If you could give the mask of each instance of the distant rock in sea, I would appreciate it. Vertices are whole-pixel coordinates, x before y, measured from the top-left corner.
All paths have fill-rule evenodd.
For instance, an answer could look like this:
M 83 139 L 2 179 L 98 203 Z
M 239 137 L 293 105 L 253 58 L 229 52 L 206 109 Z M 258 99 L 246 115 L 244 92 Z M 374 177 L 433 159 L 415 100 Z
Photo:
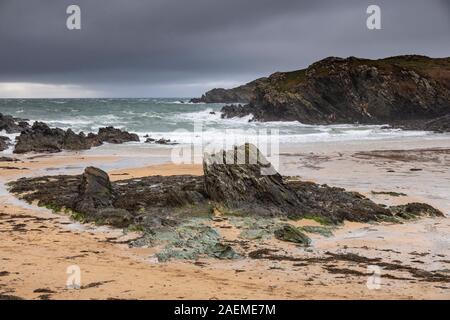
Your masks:
M 345 58 L 329 57 L 313 64 L 306 69 L 289 72 L 277 72 L 266 78 L 262 78 L 243 86 L 229 90 L 217 89 L 208 92 L 199 100 L 205 102 L 228 102 L 232 100 L 246 102 L 248 104 L 225 106 L 222 110 L 222 117 L 228 118 L 245 116 L 252 113 L 254 121 L 297 121 L 307 124 L 324 124 L 347 123 L 374 124 L 392 123 L 402 121 L 422 120 L 427 121 L 450 114 L 450 58 L 432 58 L 415 55 L 405 55 L 376 60 L 362 59 L 353 57 Z M 434 128 L 430 123 L 429 129 L 435 131 L 448 131 L 448 126 Z M 244 99 L 239 99 L 241 91 L 246 93 Z

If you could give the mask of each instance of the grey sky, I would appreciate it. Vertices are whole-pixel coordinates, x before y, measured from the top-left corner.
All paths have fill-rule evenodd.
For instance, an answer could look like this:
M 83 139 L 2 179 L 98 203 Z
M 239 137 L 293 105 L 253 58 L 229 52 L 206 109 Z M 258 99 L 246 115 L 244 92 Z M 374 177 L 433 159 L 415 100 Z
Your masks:
M 277 71 L 304 68 L 314 61 L 329 56 L 356 56 L 373 58 L 412 53 L 439 57 L 450 56 L 450 0 L 409 0 L 371 1 L 343 0 L 337 1 L 265 0 L 61 0 L 0 0 L 0 97 L 58 96 L 63 97 L 94 96 L 128 97 L 159 96 L 196 96 L 213 87 L 231 87 Z M 66 29 L 66 9 L 71 3 L 81 6 L 82 31 L 70 31 Z M 382 30 L 369 31 L 366 27 L 366 9 L 369 4 L 378 4 L 382 11 Z

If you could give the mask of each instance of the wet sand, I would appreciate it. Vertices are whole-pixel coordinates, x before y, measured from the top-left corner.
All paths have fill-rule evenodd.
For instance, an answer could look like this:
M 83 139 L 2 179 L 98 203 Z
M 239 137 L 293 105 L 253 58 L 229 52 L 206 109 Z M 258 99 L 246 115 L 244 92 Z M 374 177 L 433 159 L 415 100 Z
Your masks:
M 154 157 L 113 154 L 102 148 L 98 153 L 58 154 L 41 157 L 20 156 L 21 162 L 1 162 L 0 167 L 15 167 L 20 169 L 0 169 L 0 295 L 30 299 L 297 299 L 450 299 L 450 220 L 446 218 L 412 221 L 401 225 L 348 223 L 333 231 L 334 235 L 328 238 L 318 234 L 310 234 L 312 246 L 307 249 L 273 239 L 237 245 L 243 254 L 262 249 L 272 250 L 268 259 L 246 258 L 228 261 L 205 258 L 198 261 L 174 261 L 158 263 L 154 256 L 155 248 L 129 248 L 124 242 L 140 235 L 103 227 L 81 225 L 70 220 L 67 216 L 52 213 L 48 210 L 23 203 L 7 193 L 3 183 L 25 176 L 36 176 L 61 173 L 78 174 L 88 165 L 98 166 L 108 171 L 112 181 L 150 175 L 202 174 L 201 165 L 175 165 L 161 162 L 167 161 L 168 150 L 158 151 Z M 450 210 L 446 195 L 450 194 L 448 153 L 444 150 L 450 147 L 450 141 L 444 139 L 437 141 L 412 141 L 408 143 L 386 142 L 321 146 L 305 145 L 282 151 L 280 172 L 290 174 L 298 174 L 305 179 L 363 192 L 376 201 L 387 203 L 404 203 L 419 200 L 436 206 L 448 215 Z M 227 241 L 241 242 L 240 231 L 230 219 L 222 217 L 209 221 Z M 81 289 L 66 289 L 67 267 L 78 265 L 81 271 Z M 369 289 L 367 284 L 377 263 L 381 266 L 381 286 L 377 289 Z M 400 191 L 407 196 L 392 196 L 385 194 L 374 194 L 370 191 Z M 297 225 L 316 225 L 315 221 L 301 220 Z M 377 150 L 404 150 L 409 152 L 381 153 Z M 438 279 L 430 277 L 429 271 L 444 276 Z M 416 149 L 435 150 L 425 152 Z M 360 260 L 349 254 L 357 254 Z

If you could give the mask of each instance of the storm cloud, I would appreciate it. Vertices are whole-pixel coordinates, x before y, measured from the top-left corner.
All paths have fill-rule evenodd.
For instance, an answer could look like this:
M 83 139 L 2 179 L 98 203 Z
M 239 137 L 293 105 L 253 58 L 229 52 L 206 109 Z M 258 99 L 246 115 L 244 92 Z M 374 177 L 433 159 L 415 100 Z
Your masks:
M 315 61 L 328 56 L 353 56 L 376 58 L 402 54 L 421 54 L 437 57 L 450 56 L 450 0 L 435 0 L 357 1 L 243 0 L 58 0 L 0 0 L 0 97 L 29 95 L 127 97 L 196 96 L 213 87 L 231 87 L 274 72 L 303 68 Z M 366 10 L 369 4 L 378 4 L 382 11 L 382 30 L 367 30 L 366 25 Z M 69 31 L 66 27 L 66 8 L 73 3 L 81 7 L 82 29 Z

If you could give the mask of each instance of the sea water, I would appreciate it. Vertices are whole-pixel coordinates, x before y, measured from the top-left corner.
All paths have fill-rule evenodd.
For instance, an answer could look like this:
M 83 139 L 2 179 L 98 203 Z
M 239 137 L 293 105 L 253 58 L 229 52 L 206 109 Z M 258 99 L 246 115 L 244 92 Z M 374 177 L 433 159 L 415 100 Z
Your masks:
M 189 103 L 189 98 L 135 98 L 131 99 L 0 99 L 0 113 L 27 119 L 31 122 L 42 121 L 53 127 L 65 129 L 71 128 L 74 132 L 96 132 L 100 127 L 111 126 L 139 134 L 141 141 L 139 147 L 151 147 L 152 145 L 145 142 L 147 136 L 156 139 L 164 138 L 179 143 L 212 143 L 216 141 L 222 141 L 224 137 L 231 134 L 235 136 L 236 140 L 241 142 L 254 136 L 266 132 L 276 132 L 280 143 L 292 143 L 372 140 L 432 135 L 430 133 L 418 131 L 387 130 L 377 125 L 356 125 L 352 124 L 330 125 L 306 125 L 296 121 L 282 122 L 251 122 L 252 115 L 242 118 L 222 119 L 220 110 L 225 104 L 197 104 Z

